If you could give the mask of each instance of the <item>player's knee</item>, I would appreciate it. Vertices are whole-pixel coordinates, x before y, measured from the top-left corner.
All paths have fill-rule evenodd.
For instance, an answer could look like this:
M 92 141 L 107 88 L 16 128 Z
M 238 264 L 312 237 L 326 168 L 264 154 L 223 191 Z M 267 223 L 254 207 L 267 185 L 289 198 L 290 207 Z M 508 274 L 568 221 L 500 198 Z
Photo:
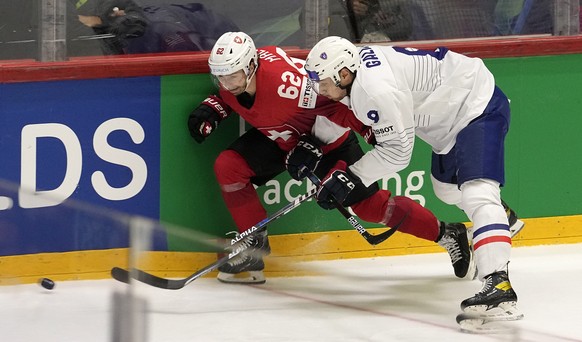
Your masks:
M 500 191 L 499 183 L 495 181 L 487 179 L 477 179 L 475 180 L 469 181 L 461 185 L 461 202 L 464 209 L 469 218 L 473 217 L 474 213 L 480 209 L 490 206 L 501 206 Z
M 438 180 L 433 176 L 431 174 L 431 181 L 433 186 L 433 190 L 436 196 L 442 201 L 447 204 L 460 206 L 461 202 L 461 192 L 456 184 L 445 183 Z
M 242 156 L 235 151 L 231 150 L 225 150 L 219 154 L 214 163 L 214 172 L 217 180 L 220 185 L 237 184 L 245 184 L 250 183 L 250 178 L 253 173 L 248 164 Z

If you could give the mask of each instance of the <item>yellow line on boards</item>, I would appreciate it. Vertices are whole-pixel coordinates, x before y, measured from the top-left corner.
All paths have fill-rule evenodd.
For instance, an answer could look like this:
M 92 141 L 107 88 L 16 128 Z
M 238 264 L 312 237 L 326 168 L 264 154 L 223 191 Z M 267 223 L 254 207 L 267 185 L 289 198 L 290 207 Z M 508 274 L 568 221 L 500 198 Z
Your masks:
M 301 268 L 300 262 L 305 261 L 358 258 L 444 252 L 437 244 L 416 238 L 410 235 L 397 233 L 385 242 L 377 246 L 370 246 L 355 230 L 343 230 L 339 231 L 281 235 L 270 235 L 270 242 L 274 254 L 266 258 L 266 276 L 291 276 L 311 274 L 309 270 Z M 72 280 L 105 279 L 110 277 L 109 271 L 113 266 L 128 267 L 128 248 L 121 249 L 94 250 L 60 253 L 45 253 L 0 257 L 0 285 L 10 285 L 36 282 L 39 278 L 48 277 L 54 280 Z M 554 244 L 582 243 L 582 215 L 524 219 L 526 226 L 513 240 L 514 247 Z M 142 253 L 137 263 L 138 267 L 164 277 L 184 277 L 214 262 L 218 256 L 213 253 L 187 252 L 148 252 Z M 382 232 L 383 228 L 368 229 L 373 235 Z

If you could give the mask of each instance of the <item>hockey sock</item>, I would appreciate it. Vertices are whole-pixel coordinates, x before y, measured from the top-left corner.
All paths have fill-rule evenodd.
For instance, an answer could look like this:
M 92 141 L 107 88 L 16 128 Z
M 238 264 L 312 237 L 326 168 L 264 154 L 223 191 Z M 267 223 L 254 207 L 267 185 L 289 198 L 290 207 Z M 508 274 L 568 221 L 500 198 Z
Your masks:
M 439 231 L 439 224 L 437 218 L 427 209 L 408 197 L 398 196 L 390 198 L 390 192 L 386 190 L 381 190 L 372 196 L 352 206 L 353 211 L 361 218 L 366 221 L 385 224 L 389 227 L 393 227 L 398 226 L 398 230 L 403 233 L 407 233 L 425 240 L 433 241 L 438 237 Z
M 469 218 L 473 223 L 473 242 L 475 257 L 480 279 L 484 276 L 503 269 L 507 263 L 510 257 L 511 247 L 512 242 L 508 222 L 507 215 L 501 203 L 499 184 L 491 180 L 480 179 L 464 183 L 461 187 L 463 195 L 463 205 Z
M 393 207 L 389 205 L 391 193 L 387 190 L 379 190 L 374 195 L 351 206 L 351 208 L 358 217 L 368 222 L 387 224 L 392 212 Z
M 399 230 L 400 232 L 410 234 L 419 238 L 431 241 L 433 241 L 438 237 L 439 231 L 439 222 L 432 212 L 410 198 L 403 196 L 397 196 L 393 198 L 395 204 L 393 214 L 387 224 L 387 225 L 391 227 L 400 223 Z
M 221 189 L 221 192 L 226 205 L 240 233 L 266 218 L 267 213 L 260 201 L 257 193 L 254 187 L 250 181 L 250 178 L 255 175 L 246 162 L 239 154 L 231 150 L 226 150 L 221 153 L 216 160 L 214 167 L 215 174 Z

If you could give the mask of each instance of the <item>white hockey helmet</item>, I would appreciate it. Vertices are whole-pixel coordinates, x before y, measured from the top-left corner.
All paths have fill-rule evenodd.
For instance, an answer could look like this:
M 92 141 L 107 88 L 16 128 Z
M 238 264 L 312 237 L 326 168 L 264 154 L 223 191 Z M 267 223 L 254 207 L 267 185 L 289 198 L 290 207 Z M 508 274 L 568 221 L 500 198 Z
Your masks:
M 354 74 L 361 63 L 360 62 L 357 47 L 348 40 L 344 38 L 335 36 L 330 36 L 319 41 L 311 50 L 306 58 L 305 69 L 310 79 L 318 81 L 328 78 L 332 79 L 336 86 L 340 84 L 339 71 L 345 67 Z
M 216 76 L 229 75 L 243 69 L 248 78 L 250 72 L 250 64 L 253 60 L 255 64 L 255 70 L 258 65 L 258 57 L 255 45 L 251 37 L 242 32 L 226 32 L 220 37 L 212 48 L 208 62 L 210 68 L 211 74 Z

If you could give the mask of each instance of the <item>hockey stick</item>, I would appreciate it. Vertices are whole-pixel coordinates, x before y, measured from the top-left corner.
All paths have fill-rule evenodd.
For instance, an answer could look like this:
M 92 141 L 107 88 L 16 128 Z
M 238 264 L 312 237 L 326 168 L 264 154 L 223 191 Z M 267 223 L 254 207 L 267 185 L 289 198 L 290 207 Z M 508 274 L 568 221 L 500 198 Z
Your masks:
M 384 241 L 394 234 L 398 228 L 399 224 L 392 228 L 390 228 L 386 231 L 377 235 L 374 235 L 368 232 L 353 215 L 351 215 L 347 209 L 332 196 L 332 199 L 337 208 L 340 212 L 347 220 L 358 233 L 365 238 L 368 243 L 372 245 L 376 245 Z M 311 181 L 318 189 L 321 185 L 321 180 L 311 171 L 304 167 L 303 167 L 302 171 Z
M 249 248 L 250 244 L 244 242 L 257 232 L 262 231 L 266 225 L 283 216 L 314 196 L 316 192 L 315 187 L 307 193 L 300 196 L 273 214 L 242 233 L 236 238 L 231 240 L 231 246 L 236 246 L 231 252 L 213 263 L 199 270 L 187 277 L 182 279 L 170 279 L 159 277 L 139 269 L 128 270 L 118 267 L 111 268 L 111 276 L 115 279 L 121 282 L 128 283 L 133 278 L 139 281 L 158 288 L 174 290 L 180 289 L 197 279 L 216 269 Z

